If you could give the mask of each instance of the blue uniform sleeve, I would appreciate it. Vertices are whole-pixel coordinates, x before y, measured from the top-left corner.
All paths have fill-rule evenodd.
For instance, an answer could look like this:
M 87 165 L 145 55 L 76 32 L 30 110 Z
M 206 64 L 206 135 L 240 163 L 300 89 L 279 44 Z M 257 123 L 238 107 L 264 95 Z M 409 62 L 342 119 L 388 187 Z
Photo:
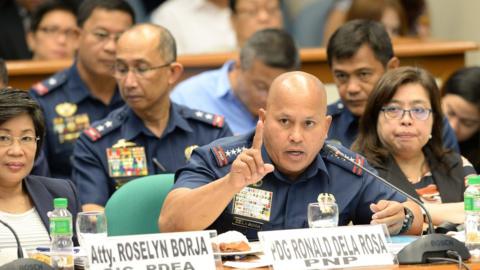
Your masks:
M 446 117 L 444 117 L 443 122 L 443 139 L 444 147 L 448 149 L 451 149 L 460 154 L 460 150 L 458 142 L 454 132 L 449 123 Z
M 109 197 L 109 185 L 110 177 L 107 175 L 103 166 L 101 155 L 105 151 L 95 151 L 95 145 L 90 141 L 83 132 L 76 143 L 73 154 L 73 163 L 72 178 L 78 190 L 81 203 L 86 204 L 91 203 L 101 205 L 105 205 Z
M 363 190 L 358 193 L 362 195 L 360 199 L 359 197 L 358 206 L 355 212 L 355 217 L 353 221 L 354 224 L 369 224 L 371 220 L 373 214 L 370 208 L 370 203 L 376 203 L 381 200 L 388 200 L 397 201 L 403 203 L 408 199 L 405 196 L 389 187 L 383 183 L 381 181 L 366 173 L 363 174 L 364 182 Z M 375 172 L 375 171 L 372 167 L 371 170 Z
M 190 159 L 186 166 L 178 170 L 175 175 L 175 183 L 173 189 L 182 187 L 187 188 L 194 189 L 210 183 L 223 176 L 218 174 L 218 172 L 214 168 L 215 164 L 213 158 L 209 155 L 207 150 L 203 147 L 194 150 Z

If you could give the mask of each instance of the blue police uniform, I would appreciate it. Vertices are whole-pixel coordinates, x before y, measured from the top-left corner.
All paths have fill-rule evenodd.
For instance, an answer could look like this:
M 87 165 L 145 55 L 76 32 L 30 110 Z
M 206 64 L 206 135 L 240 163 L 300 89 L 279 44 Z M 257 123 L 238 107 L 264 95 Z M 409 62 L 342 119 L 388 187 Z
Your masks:
M 81 134 L 74 149 L 72 177 L 77 186 L 82 204 L 90 203 L 105 205 L 108 199 L 118 186 L 130 179 L 144 175 L 167 173 L 172 173 L 185 164 L 190 155 L 193 148 L 209 143 L 221 137 L 231 136 L 231 132 L 224 120 L 223 116 L 193 110 L 171 102 L 169 121 L 162 135 L 159 139 L 144 125 L 142 120 L 126 105 L 114 111 L 106 118 L 95 123 Z
M 347 161 L 343 160 L 328 152 L 322 150 L 307 169 L 300 176 L 296 181 L 291 181 L 287 177 L 277 170 L 267 175 L 259 182 L 246 188 L 237 194 L 215 222 L 209 228 L 216 229 L 220 233 L 230 230 L 240 231 L 250 239 L 257 239 L 257 232 L 261 230 L 268 230 L 302 228 L 308 227 L 307 220 L 307 209 L 309 203 L 316 202 L 319 193 L 329 193 L 334 195 L 339 208 L 339 225 L 346 225 L 351 221 L 355 224 L 370 224 L 372 214 L 369 205 L 382 199 L 404 202 L 407 198 L 386 186 Z M 195 149 L 187 166 L 177 171 L 174 189 L 184 187 L 194 189 L 212 182 L 228 174 L 230 170 L 231 164 L 242 150 L 251 147 L 254 132 L 240 136 L 224 138 L 205 146 Z M 338 148 L 347 155 L 354 157 L 361 163 L 365 163 L 364 158 L 342 147 Z M 262 147 L 262 156 L 265 163 L 272 163 L 264 147 Z
M 106 105 L 91 94 L 87 86 L 82 80 L 74 63 L 71 67 L 56 74 L 42 82 L 35 85 L 30 92 L 31 96 L 38 102 L 43 109 L 46 123 L 46 133 L 44 147 L 43 147 L 52 177 L 57 178 L 69 179 L 71 172 L 71 158 L 74 144 L 83 129 L 87 128 L 93 122 L 104 118 L 112 111 L 124 104 L 124 103 L 117 89 L 109 104 Z
M 327 114 L 332 116 L 332 122 L 329 129 L 328 136 L 329 140 L 334 141 L 348 148 L 354 143 L 359 131 L 359 117 L 353 115 L 341 101 L 337 101 L 327 107 Z M 459 153 L 459 146 L 454 132 L 445 117 L 443 120 L 443 138 L 444 146 L 448 149 L 452 149 Z

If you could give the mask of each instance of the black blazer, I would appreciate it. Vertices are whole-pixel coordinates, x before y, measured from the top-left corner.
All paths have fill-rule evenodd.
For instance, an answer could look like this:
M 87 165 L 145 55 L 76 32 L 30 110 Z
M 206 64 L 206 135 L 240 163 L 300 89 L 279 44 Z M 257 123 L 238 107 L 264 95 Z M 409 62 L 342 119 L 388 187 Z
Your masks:
M 42 221 L 48 232 L 49 232 L 49 219 L 47 215 L 48 212 L 53 210 L 53 202 L 54 198 L 61 197 L 68 199 L 68 209 L 71 213 L 73 217 L 73 224 L 74 235 L 73 240 L 75 245 L 78 246 L 78 242 L 76 236 L 76 230 L 75 225 L 77 213 L 81 211 L 81 206 L 76 189 L 72 182 L 68 180 L 50 178 L 39 176 L 29 175 L 24 179 L 23 184 L 35 207 Z
M 443 203 L 458 202 L 463 201 L 463 196 L 465 189 L 465 174 L 460 155 L 454 152 L 446 154 L 444 159 L 447 166 L 443 166 L 434 156 L 430 149 L 426 148 L 424 150 L 426 159 L 429 164 L 434 182 L 437 186 L 441 198 Z M 399 167 L 391 155 L 382 167 L 375 166 L 379 175 L 397 187 L 418 199 L 420 199 L 413 185 L 408 180 Z

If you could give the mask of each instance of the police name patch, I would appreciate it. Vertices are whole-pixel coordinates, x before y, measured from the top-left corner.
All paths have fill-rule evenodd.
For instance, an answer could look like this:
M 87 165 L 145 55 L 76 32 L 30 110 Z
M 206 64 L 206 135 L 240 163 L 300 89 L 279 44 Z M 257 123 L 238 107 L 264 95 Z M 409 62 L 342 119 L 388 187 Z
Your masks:
M 235 195 L 233 202 L 233 207 L 232 214 L 266 221 L 270 221 L 271 208 L 272 206 L 273 192 L 254 188 L 246 187 Z

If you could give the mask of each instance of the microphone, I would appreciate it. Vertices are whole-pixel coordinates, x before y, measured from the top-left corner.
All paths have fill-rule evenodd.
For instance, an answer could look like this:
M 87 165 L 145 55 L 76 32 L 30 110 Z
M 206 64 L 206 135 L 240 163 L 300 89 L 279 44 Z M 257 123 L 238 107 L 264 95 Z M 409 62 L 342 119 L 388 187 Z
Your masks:
M 404 247 L 397 255 L 397 258 L 400 264 L 416 264 L 427 263 L 429 262 L 428 258 L 439 257 L 450 258 L 449 251 L 455 251 L 465 260 L 470 259 L 470 254 L 464 243 L 463 243 L 452 237 L 441 234 L 436 234 L 433 225 L 432 219 L 429 212 L 421 201 L 402 190 L 357 162 L 352 158 L 342 153 L 339 149 L 332 145 L 325 143 L 324 148 L 333 155 L 354 165 L 360 168 L 387 186 L 400 193 L 421 207 L 427 217 L 428 227 L 428 234 L 423 236 Z
M 42 262 L 38 260 L 28 258 L 24 258 L 23 250 L 18 236 L 13 228 L 7 223 L 1 220 L 0 219 L 0 223 L 10 230 L 14 237 L 16 241 L 17 247 L 17 257 L 19 258 L 9 263 L 5 264 L 0 267 L 0 270 L 21 269 L 35 269 L 54 270 L 51 266 Z

